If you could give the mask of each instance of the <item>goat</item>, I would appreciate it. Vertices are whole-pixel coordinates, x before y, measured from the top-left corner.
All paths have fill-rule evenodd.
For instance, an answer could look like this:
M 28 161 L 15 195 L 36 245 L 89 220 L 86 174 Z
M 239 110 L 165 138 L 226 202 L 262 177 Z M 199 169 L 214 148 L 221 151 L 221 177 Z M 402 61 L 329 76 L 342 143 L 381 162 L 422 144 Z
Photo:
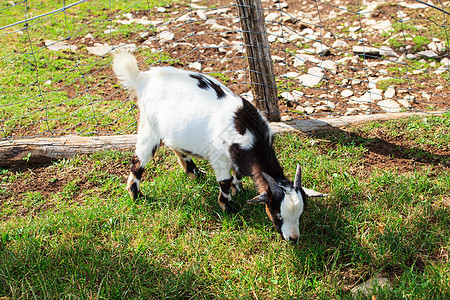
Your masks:
M 202 74 L 169 67 L 155 67 L 143 72 L 139 71 L 137 61 L 133 55 L 119 52 L 114 55 L 113 70 L 123 86 L 135 94 L 140 114 L 136 147 L 127 184 L 127 188 L 132 198 L 136 199 L 141 195 L 139 187 L 144 168 L 152 159 L 156 151 L 162 142 L 174 150 L 180 165 L 190 177 L 195 178 L 200 172 L 193 161 L 192 157 L 208 160 L 213 168 L 220 187 L 218 202 L 223 211 L 233 211 L 236 207 L 231 198 L 240 188 L 240 181 L 243 175 L 251 177 L 259 194 L 247 202 L 265 204 L 267 214 L 276 229 L 284 239 L 296 243 L 299 236 L 299 220 L 304 210 L 306 195 L 301 185 L 301 170 L 298 164 L 294 182 L 289 181 L 285 176 L 273 150 L 273 135 L 267 122 L 261 113 L 249 102 L 231 92 L 228 88 L 212 77 Z

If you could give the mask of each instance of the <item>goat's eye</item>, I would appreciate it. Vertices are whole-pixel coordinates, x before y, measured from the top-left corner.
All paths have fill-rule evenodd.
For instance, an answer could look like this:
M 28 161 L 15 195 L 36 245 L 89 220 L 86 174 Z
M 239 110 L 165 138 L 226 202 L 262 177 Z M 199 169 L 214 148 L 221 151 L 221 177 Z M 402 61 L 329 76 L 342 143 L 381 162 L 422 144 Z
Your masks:
M 280 213 L 279 213 L 277 215 L 276 213 L 276 217 L 280 220 L 284 220 L 283 219 Z

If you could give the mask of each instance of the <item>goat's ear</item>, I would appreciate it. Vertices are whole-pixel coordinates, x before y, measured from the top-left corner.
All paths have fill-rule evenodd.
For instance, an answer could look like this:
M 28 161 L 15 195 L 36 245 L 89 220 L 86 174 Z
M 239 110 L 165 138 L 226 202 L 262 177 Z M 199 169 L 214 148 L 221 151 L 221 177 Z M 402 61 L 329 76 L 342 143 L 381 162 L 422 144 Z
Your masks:
M 297 164 L 296 173 L 295 175 L 294 186 L 295 191 L 299 191 L 301 187 L 301 169 L 300 164 Z
M 278 183 L 269 175 L 263 172 L 262 173 L 262 174 L 265 179 L 266 180 L 273 195 L 280 195 L 284 194 L 283 190 L 279 187 Z
M 249 203 L 256 203 L 267 204 L 269 199 L 267 192 L 263 192 L 263 193 L 255 197 L 254 198 L 247 201 Z

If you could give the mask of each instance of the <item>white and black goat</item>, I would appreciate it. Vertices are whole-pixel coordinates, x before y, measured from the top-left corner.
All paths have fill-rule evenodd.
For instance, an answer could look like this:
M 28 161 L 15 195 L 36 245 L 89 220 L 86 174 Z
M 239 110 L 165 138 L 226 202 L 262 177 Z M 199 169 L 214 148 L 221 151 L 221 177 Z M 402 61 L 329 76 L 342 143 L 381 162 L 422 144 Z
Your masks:
M 144 72 L 139 71 L 136 59 L 129 53 L 117 53 L 114 58 L 113 67 L 115 73 L 124 86 L 135 94 L 140 112 L 137 142 L 127 186 L 131 197 L 135 200 L 140 194 L 139 185 L 145 167 L 152 159 L 161 142 L 174 150 L 183 169 L 190 176 L 195 178 L 199 171 L 191 158 L 194 157 L 208 160 L 214 170 L 220 189 L 218 201 L 221 208 L 227 211 L 233 210 L 234 205 L 230 197 L 239 189 L 241 176 L 251 176 L 259 195 L 247 202 L 265 204 L 267 214 L 277 230 L 285 240 L 297 242 L 299 235 L 299 220 L 304 210 L 306 194 L 301 185 L 301 171 L 298 165 L 294 182 L 289 181 L 285 176 L 273 150 L 273 135 L 267 122 L 261 114 L 252 104 L 233 93 L 214 78 L 201 74 L 168 67 L 156 67 Z

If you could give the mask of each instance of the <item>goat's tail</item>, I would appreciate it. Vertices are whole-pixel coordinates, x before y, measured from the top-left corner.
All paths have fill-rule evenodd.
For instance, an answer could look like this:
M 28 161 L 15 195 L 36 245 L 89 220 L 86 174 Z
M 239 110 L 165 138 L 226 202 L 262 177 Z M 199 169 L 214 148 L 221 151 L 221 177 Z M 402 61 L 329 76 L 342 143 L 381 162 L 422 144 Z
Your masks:
M 136 92 L 136 89 L 138 85 L 139 75 L 140 74 L 136 58 L 132 55 L 126 52 L 115 52 L 113 59 L 113 70 L 118 78 L 121 82 L 124 87 L 132 91 L 132 92 Z

